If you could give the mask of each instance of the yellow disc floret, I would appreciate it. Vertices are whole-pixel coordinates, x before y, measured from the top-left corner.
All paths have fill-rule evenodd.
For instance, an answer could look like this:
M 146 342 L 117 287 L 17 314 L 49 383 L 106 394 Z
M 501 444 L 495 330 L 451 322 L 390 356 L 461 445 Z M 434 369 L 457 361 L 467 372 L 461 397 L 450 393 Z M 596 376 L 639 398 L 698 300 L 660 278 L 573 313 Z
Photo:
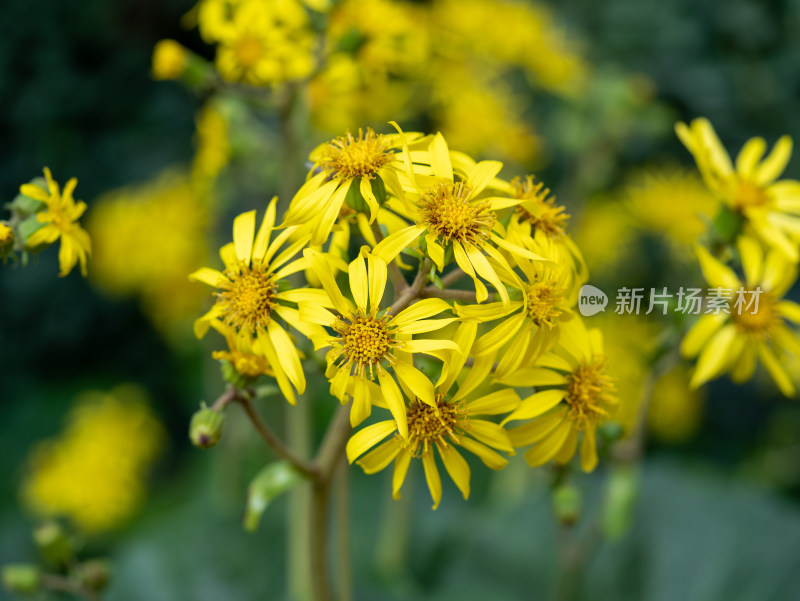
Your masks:
M 530 175 L 524 181 L 517 177 L 511 183 L 513 190 L 514 197 L 525 200 L 516 209 L 517 215 L 521 220 L 529 222 L 534 230 L 540 230 L 550 237 L 558 237 L 564 235 L 569 217 L 565 212 L 565 207 L 556 205 L 554 196 L 550 196 L 550 189 L 544 187 L 543 181 L 536 183 Z
M 251 333 L 258 329 L 266 328 L 269 323 L 272 310 L 277 304 L 275 297 L 276 287 L 273 276 L 266 272 L 266 265 L 256 265 L 252 266 L 242 263 L 236 270 L 229 269 L 224 272 L 226 279 L 220 286 L 223 292 L 217 293 L 217 303 L 222 307 L 222 317 L 225 322 L 234 327 Z
M 470 203 L 469 199 L 471 188 L 462 182 L 441 182 L 425 190 L 420 199 L 421 204 L 420 208 L 429 231 L 445 244 L 453 240 L 470 245 L 477 245 L 488 237 L 495 222 L 495 214 L 489 211 L 489 202 Z
M 734 207 L 740 211 L 750 208 L 761 207 L 767 204 L 769 200 L 764 188 L 748 180 L 741 178 L 736 178 L 733 202 Z
M 447 445 L 447 437 L 458 443 L 464 431 L 468 429 L 468 407 L 463 401 L 454 403 L 445 401 L 443 395 L 439 394 L 435 398 L 436 408 L 419 400 L 412 401 L 407 408 L 408 436 L 407 448 L 415 456 L 419 456 L 433 444 Z
M 550 280 L 535 282 L 526 290 L 528 316 L 537 326 L 547 325 L 552 327 L 563 311 L 559 308 L 559 304 L 564 300 L 562 288 L 556 283 Z
M 776 311 L 775 302 L 769 294 L 763 292 L 745 291 L 744 298 L 757 298 L 758 302 L 744 307 L 731 309 L 731 318 L 739 332 L 752 335 L 759 338 L 767 337 L 771 328 L 782 320 Z
M 365 135 L 360 128 L 358 132 L 358 137 L 354 137 L 350 132 L 329 142 L 323 153 L 321 161 L 321 168 L 331 177 L 338 180 L 345 180 L 366 178 L 373 179 L 377 176 L 379 170 L 393 158 L 393 154 L 388 151 L 389 143 L 386 137 L 376 133 L 368 127 Z
M 581 364 L 571 373 L 567 377 L 567 394 L 565 400 L 570 407 L 569 417 L 581 430 L 609 419 L 619 400 L 614 395 L 615 388 L 614 380 L 611 376 L 607 375 L 604 357 L 599 357 L 590 362 Z
M 347 318 L 338 318 L 333 327 L 338 334 L 337 341 L 341 347 L 337 349 L 337 354 L 342 360 L 341 366 L 347 368 L 353 375 L 364 377 L 368 369 L 370 379 L 374 379 L 374 370 L 382 360 L 392 361 L 392 350 L 400 345 L 388 325 L 391 315 L 387 313 L 381 317 L 359 313 Z

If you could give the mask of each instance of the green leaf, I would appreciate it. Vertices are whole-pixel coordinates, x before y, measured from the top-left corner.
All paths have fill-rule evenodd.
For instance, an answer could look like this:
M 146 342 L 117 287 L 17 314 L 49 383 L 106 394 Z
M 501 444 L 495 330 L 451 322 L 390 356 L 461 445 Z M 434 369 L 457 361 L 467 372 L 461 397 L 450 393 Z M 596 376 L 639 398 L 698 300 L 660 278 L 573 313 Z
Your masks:
M 45 224 L 38 221 L 37 216 L 34 214 L 20 222 L 18 227 L 18 231 L 22 239 L 26 241 L 30 238 L 33 233 L 44 226 Z
M 247 500 L 243 520 L 244 528 L 250 532 L 256 531 L 262 515 L 272 500 L 291 489 L 305 478 L 286 461 L 279 461 L 268 465 L 260 471 L 252 481 L 248 489 Z
M 438 289 L 443 290 L 444 286 L 437 272 L 435 265 L 432 265 L 429 275 L 430 280 Z

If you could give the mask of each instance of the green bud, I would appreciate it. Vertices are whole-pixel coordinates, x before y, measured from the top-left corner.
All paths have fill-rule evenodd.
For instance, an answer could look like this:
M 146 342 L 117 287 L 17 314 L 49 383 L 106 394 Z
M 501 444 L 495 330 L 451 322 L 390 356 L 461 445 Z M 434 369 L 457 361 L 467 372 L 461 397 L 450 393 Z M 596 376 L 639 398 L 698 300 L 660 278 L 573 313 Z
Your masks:
M 573 525 L 579 520 L 581 513 L 582 499 L 580 490 L 572 484 L 562 484 L 553 490 L 552 501 L 555 514 L 558 520 L 563 524 L 569 526 Z
M 224 415 L 212 409 L 208 408 L 203 404 L 201 408 L 193 416 L 190 423 L 190 430 L 189 435 L 192 442 L 197 447 L 206 449 L 215 446 L 221 438 L 224 420 Z
M 10 592 L 14 593 L 27 594 L 36 593 L 40 587 L 40 571 L 36 566 L 27 564 L 11 564 L 2 567 L 2 579 L 4 587 Z
M 36 528 L 33 535 L 34 540 L 46 561 L 51 564 L 60 566 L 68 563 L 74 555 L 72 544 L 61 526 L 55 522 L 47 522 Z
M 36 215 L 34 214 L 21 221 L 18 226 L 18 232 L 21 238 L 25 241 L 25 245 L 27 246 L 27 242 L 34 232 L 43 227 L 45 224 L 39 221 Z M 30 250 L 36 250 L 35 248 Z
M 244 375 L 237 371 L 232 363 L 227 360 L 221 360 L 221 372 L 225 381 L 240 389 L 244 389 L 248 388 L 257 381 L 258 378 L 255 378 Z
M 77 565 L 74 569 L 73 573 L 73 577 L 85 587 L 93 591 L 103 591 L 109 584 L 111 571 L 109 562 L 105 560 L 96 559 L 94 560 L 89 560 Z
M 733 243 L 741 231 L 744 224 L 744 217 L 738 212 L 732 210 L 724 205 L 713 219 L 713 226 L 714 232 L 720 241 L 728 244 Z

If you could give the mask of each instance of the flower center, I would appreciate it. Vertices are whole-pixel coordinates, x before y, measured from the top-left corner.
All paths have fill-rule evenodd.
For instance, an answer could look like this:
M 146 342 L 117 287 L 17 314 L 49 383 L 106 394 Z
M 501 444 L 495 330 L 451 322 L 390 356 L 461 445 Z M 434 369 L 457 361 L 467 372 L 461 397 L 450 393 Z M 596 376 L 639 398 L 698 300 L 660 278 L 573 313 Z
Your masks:
M 226 280 L 221 285 L 222 291 L 217 293 L 218 298 L 217 303 L 221 305 L 223 320 L 238 329 L 252 333 L 257 329 L 265 329 L 269 323 L 271 311 L 277 304 L 275 297 L 276 285 L 272 274 L 267 273 L 267 265 L 258 265 L 251 267 L 242 262 L 235 270 L 228 269 L 224 273 Z
M 458 441 L 462 432 L 468 428 L 468 408 L 463 401 L 453 403 L 445 401 L 443 395 L 437 394 L 435 398 L 437 407 L 433 407 L 417 399 L 409 404 L 407 408 L 407 417 L 409 437 L 407 447 L 413 455 L 418 456 L 433 443 L 447 444 L 446 437 Z
M 393 159 L 393 154 L 387 151 L 388 141 L 384 136 L 375 133 L 371 128 L 367 128 L 366 136 L 360 128 L 356 139 L 349 131 L 345 136 L 330 141 L 324 151 L 321 161 L 321 167 L 328 175 L 338 180 L 359 179 L 365 177 L 373 180 L 382 166 Z
M 753 207 L 760 207 L 766 205 L 769 199 L 763 188 L 747 180 L 737 178 L 736 190 L 734 200 L 734 207 L 738 210 L 742 210 Z
M 570 217 L 565 211 L 565 206 L 555 205 L 555 197 L 550 196 L 550 190 L 544 187 L 544 182 L 534 183 L 533 178 L 529 176 L 523 181 L 516 177 L 511 183 L 514 197 L 526 201 L 516 208 L 517 215 L 523 220 L 529 222 L 534 229 L 543 231 L 548 237 L 559 237 L 564 235 L 567 223 Z
M 760 337 L 766 336 L 767 332 L 775 322 L 780 320 L 775 310 L 775 304 L 770 295 L 762 291 L 758 293 L 751 291 L 745 291 L 744 296 L 745 301 L 741 307 L 731 307 L 731 314 L 732 321 L 740 332 L 754 335 Z
M 261 58 L 264 52 L 264 45 L 257 37 L 250 35 L 245 35 L 237 41 L 234 48 L 234 52 L 239 65 L 245 68 L 253 67 Z
M 570 407 L 570 419 L 581 429 L 600 423 L 609 417 L 619 400 L 613 394 L 616 389 L 613 378 L 606 373 L 604 357 L 600 357 L 591 363 L 585 363 L 581 365 L 567 377 L 567 395 L 565 399 Z
M 489 211 L 489 202 L 469 203 L 471 189 L 463 183 L 441 182 L 425 190 L 420 199 L 423 218 L 430 232 L 446 244 L 455 239 L 463 244 L 477 244 L 487 238 L 495 222 L 495 214 Z
M 348 319 L 338 318 L 334 324 L 333 328 L 339 335 L 337 339 L 341 346 L 338 350 L 338 354 L 342 359 L 340 366 L 349 368 L 352 374 L 363 378 L 368 368 L 370 379 L 374 379 L 374 367 L 384 359 L 391 361 L 393 349 L 399 346 L 399 342 L 395 338 L 394 333 L 389 329 L 388 322 L 391 318 L 391 314 L 387 313 L 381 317 L 370 315 L 358 314 Z
M 560 288 L 552 281 L 547 281 L 537 282 L 530 286 L 527 291 L 527 311 L 531 320 L 538 326 L 547 325 L 551 327 L 555 325 L 554 321 L 563 313 L 557 306 L 563 299 L 563 295 Z

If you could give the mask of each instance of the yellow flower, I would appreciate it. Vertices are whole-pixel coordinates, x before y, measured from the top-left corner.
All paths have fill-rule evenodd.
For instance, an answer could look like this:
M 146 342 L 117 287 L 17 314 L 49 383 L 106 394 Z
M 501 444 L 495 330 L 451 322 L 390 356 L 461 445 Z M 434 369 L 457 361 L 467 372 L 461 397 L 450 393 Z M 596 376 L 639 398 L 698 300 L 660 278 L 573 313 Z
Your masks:
M 313 46 L 314 39 L 305 9 L 295 0 L 273 0 L 266 2 L 259 0 L 241 0 L 232 5 L 232 15 L 229 21 L 218 30 L 218 43 L 216 64 L 220 74 L 226 81 L 239 82 L 260 86 L 279 83 L 308 76 L 314 68 Z
M 253 338 L 249 335 L 237 333 L 233 328 L 222 322 L 214 320 L 209 324 L 224 336 L 228 345 L 228 351 L 212 351 L 212 358 L 229 362 L 235 371 L 244 377 L 255 379 L 264 374 L 275 378 L 275 374 L 268 361 L 261 341 L 257 338 Z
M 308 235 L 301 237 L 279 254 L 279 250 L 296 228 L 283 229 L 270 243 L 270 238 L 275 221 L 277 198 L 272 198 L 260 227 L 256 235 L 256 210 L 241 214 L 233 222 L 233 241 L 220 248 L 220 255 L 225 266 L 224 272 L 205 267 L 191 274 L 190 279 L 216 288 L 216 301 L 208 313 L 195 321 L 195 333 L 199 338 L 204 336 L 213 321 L 220 321 L 234 329 L 239 336 L 257 338 L 266 358 L 274 371 L 280 389 L 290 403 L 295 405 L 296 399 L 292 385 L 303 394 L 306 382 L 298 350 L 289 334 L 279 323 L 278 317 L 311 339 L 324 334 L 321 328 L 306 323 L 300 319 L 298 311 L 282 303 L 295 303 L 302 300 L 325 304 L 326 297 L 322 291 L 306 289 L 280 291 L 279 284 L 284 278 L 306 268 L 307 264 L 303 259 L 290 260 L 308 243 Z
M 676 124 L 676 132 L 685 146 L 693 155 L 701 174 L 712 193 L 721 200 L 732 210 L 741 214 L 764 244 L 780 249 L 786 257 L 795 262 L 800 261 L 800 182 L 793 180 L 776 180 L 784 170 L 791 155 L 792 141 L 789 136 L 781 137 L 767 157 L 762 159 L 766 149 L 766 142 L 761 138 L 751 138 L 738 154 L 734 168 L 729 156 L 708 120 L 701 118 L 693 120 L 689 127 L 682 123 Z
M 0 249 L 4 249 L 12 244 L 15 238 L 13 229 L 6 224 L 7 223 L 0 222 Z
M 688 439 L 699 430 L 703 414 L 704 396 L 701 391 L 688 389 L 690 378 L 687 370 L 683 365 L 678 365 L 658 378 L 653 388 L 653 394 L 647 417 L 647 425 L 649 430 L 657 439 L 669 443 L 678 443 Z
M 227 119 L 212 103 L 207 103 L 201 110 L 196 119 L 196 132 L 195 141 L 196 149 L 192 166 L 192 174 L 195 179 L 203 180 L 216 178 L 222 170 L 230 162 L 231 149 L 229 139 L 229 127 Z
M 346 450 L 350 464 L 377 444 L 382 443 L 356 462 L 368 475 L 382 470 L 394 461 L 393 498 L 398 499 L 412 458 L 421 458 L 434 509 L 438 507 L 442 494 L 441 480 L 434 455 L 435 448 L 446 470 L 466 500 L 470 492 L 470 468 L 455 446 L 459 446 L 476 455 L 491 469 L 500 470 L 507 464 L 507 460 L 493 449 L 514 453 L 507 433 L 501 426 L 482 417 L 509 413 L 519 406 L 520 400 L 516 392 L 509 388 L 503 388 L 466 400 L 487 375 L 482 367 L 473 367 L 458 389 L 451 394 L 450 390 L 461 371 L 476 332 L 475 324 L 462 324 L 454 337 L 462 352 L 456 357 L 448 378 L 435 388 L 435 403 L 432 405 L 410 395 L 411 401 L 404 404 L 404 420 L 408 428 L 407 436 L 399 432 L 397 419 L 382 421 L 366 427 L 354 434 L 348 442 Z M 388 436 L 392 437 L 381 443 Z
M 331 381 L 331 394 L 344 402 L 347 394 L 352 395 L 351 422 L 355 427 L 370 415 L 372 405 L 383 398 L 397 421 L 402 436 L 407 436 L 404 403 L 394 376 L 417 397 L 430 406 L 435 406 L 433 385 L 413 364 L 412 353 L 425 353 L 447 362 L 451 351 L 460 352 L 451 340 L 412 339 L 412 335 L 435 331 L 453 322 L 456 318 L 426 319 L 452 308 L 442 299 L 424 299 L 392 316 L 390 310 L 381 310 L 380 306 L 385 290 L 388 266 L 380 259 L 364 252 L 349 265 L 349 283 L 354 302 L 345 298 L 334 278 L 334 273 L 325 255 L 307 248 L 304 255 L 323 287 L 337 315 L 317 304 L 300 302 L 300 315 L 303 320 L 331 328 L 336 335 L 315 342 L 315 347 L 332 346 L 327 355 L 328 369 L 326 375 Z M 369 386 L 376 376 L 381 387 Z
M 531 261 L 523 258 L 516 261 L 521 277 L 515 272 L 498 271 L 501 280 L 511 291 L 512 300 L 506 306 L 502 303 L 456 306 L 455 312 L 461 319 L 485 322 L 503 318 L 502 322 L 494 326 L 475 343 L 471 353 L 477 357 L 485 357 L 493 363 L 499 353 L 500 357 L 495 368 L 495 377 L 501 378 L 521 368 L 530 366 L 542 353 L 550 350 L 558 341 L 561 324 L 573 318 L 579 287 L 569 263 L 564 259 L 562 250 L 548 239 L 540 239 L 538 245 L 531 248 L 550 261 Z
M 152 60 L 152 69 L 153 77 L 158 80 L 169 80 L 176 79 L 182 75 L 187 64 L 188 60 L 188 51 L 182 45 L 175 41 L 170 39 L 165 39 L 157 42 L 154 48 Z
M 551 460 L 564 464 L 573 457 L 580 441 L 581 467 L 588 473 L 597 466 L 596 432 L 597 426 L 609 420 L 618 408 L 619 400 L 615 394 L 614 379 L 609 375 L 599 330 L 587 330 L 578 316 L 563 325 L 559 345 L 552 354 L 542 356 L 533 368 L 522 370 L 500 379 L 501 383 L 513 386 L 536 386 L 536 393 L 522 401 L 519 407 L 503 423 L 514 420 L 532 420 L 508 431 L 512 443 L 516 448 L 533 444 L 525 454 L 526 461 L 534 468 Z
M 509 304 L 509 296 L 496 270 L 512 271 L 498 247 L 516 256 L 533 260 L 544 260 L 542 257 L 505 240 L 505 229 L 497 220 L 495 211 L 515 206 L 519 203 L 518 199 L 483 195 L 484 190 L 492 189 L 493 181 L 503 165 L 497 161 L 483 161 L 476 163 L 461 153 L 456 155 L 457 164 L 455 169 L 447 143 L 441 134 L 435 134 L 426 153 L 431 167 L 422 166 L 412 167 L 411 154 L 404 143 L 404 155 L 410 191 L 418 197 L 407 203 L 405 209 L 414 224 L 388 236 L 374 248 L 372 253 L 389 263 L 403 250 L 424 238 L 425 253 L 434 263 L 440 272 L 444 270 L 446 253 L 451 249 L 456 263 L 474 282 L 478 302 L 488 299 L 488 291 L 480 278 L 484 278 L 494 286 L 505 304 Z
M 66 276 L 79 260 L 82 276 L 87 276 L 86 259 L 91 252 L 91 241 L 86 231 L 77 223 L 87 207 L 83 201 L 75 201 L 72 196 L 78 180 L 72 177 L 66 184 L 62 192 L 57 184 L 53 179 L 49 168 L 44 167 L 47 188 L 34 184 L 23 184 L 20 188 L 21 193 L 45 204 L 47 208 L 37 213 L 37 220 L 45 225 L 34 232 L 27 240 L 27 247 L 32 248 L 51 244 L 60 238 L 61 242 L 59 252 L 60 277 Z
M 534 177 L 529 175 L 524 180 L 516 176 L 510 183 L 508 193 L 512 197 L 520 200 L 510 217 L 506 232 L 508 241 L 532 250 L 540 243 L 535 240 L 545 237 L 563 248 L 562 256 L 572 267 L 579 279 L 584 280 L 588 277 L 588 272 L 582 255 L 578 247 L 566 232 L 570 215 L 565 212 L 565 207 L 557 204 L 555 197 L 551 195 L 550 189 L 545 187 L 543 182 L 535 182 Z
M 145 394 L 135 385 L 124 385 L 106 393 L 88 393 L 69 411 L 66 427 L 59 436 L 40 443 L 30 458 L 29 468 L 22 485 L 22 495 L 25 502 L 35 513 L 45 516 L 68 516 L 87 533 L 106 531 L 120 526 L 134 514 L 143 501 L 147 471 L 159 452 L 166 432 L 148 407 Z
M 728 371 L 735 383 L 748 381 L 754 373 L 758 357 L 784 395 L 794 396 L 795 388 L 782 363 L 786 353 L 800 355 L 800 342 L 795 332 L 786 325 L 788 320 L 800 324 L 800 305 L 782 298 L 797 278 L 798 267 L 776 248 L 770 249 L 765 256 L 758 242 L 744 235 L 737 241 L 745 277 L 742 281 L 730 268 L 716 259 L 703 247 L 697 247 L 696 252 L 706 281 L 714 288 L 728 290 L 731 297 L 729 312 L 709 313 L 703 315 L 687 334 L 682 343 L 681 350 L 685 357 L 699 357 L 690 385 L 695 388 Z
M 384 198 L 378 199 L 375 192 L 382 196 L 387 188 L 395 195 L 403 195 L 398 176 L 402 171 L 402 165 L 394 151 L 400 147 L 400 136 L 377 134 L 369 127 L 365 135 L 360 128 L 357 137 L 349 133 L 344 136 L 322 144 L 312 151 L 309 158 L 314 163 L 308 179 L 293 198 L 284 220 L 285 225 L 309 224 L 312 228 L 311 245 L 321 245 L 326 241 L 334 225 L 341 216 L 347 197 L 356 194 L 366 203 L 364 210 L 369 209 L 371 224 L 376 218 Z M 410 134 L 413 140 L 420 138 L 420 134 Z M 318 174 L 310 176 L 318 170 Z
M 706 222 L 701 218 L 705 215 L 711 218 L 718 204 L 699 178 L 692 172 L 678 168 L 651 168 L 640 171 L 633 176 L 623 192 L 625 203 L 634 217 L 634 225 L 650 233 L 666 237 L 676 251 L 685 254 L 697 239 L 707 228 Z

